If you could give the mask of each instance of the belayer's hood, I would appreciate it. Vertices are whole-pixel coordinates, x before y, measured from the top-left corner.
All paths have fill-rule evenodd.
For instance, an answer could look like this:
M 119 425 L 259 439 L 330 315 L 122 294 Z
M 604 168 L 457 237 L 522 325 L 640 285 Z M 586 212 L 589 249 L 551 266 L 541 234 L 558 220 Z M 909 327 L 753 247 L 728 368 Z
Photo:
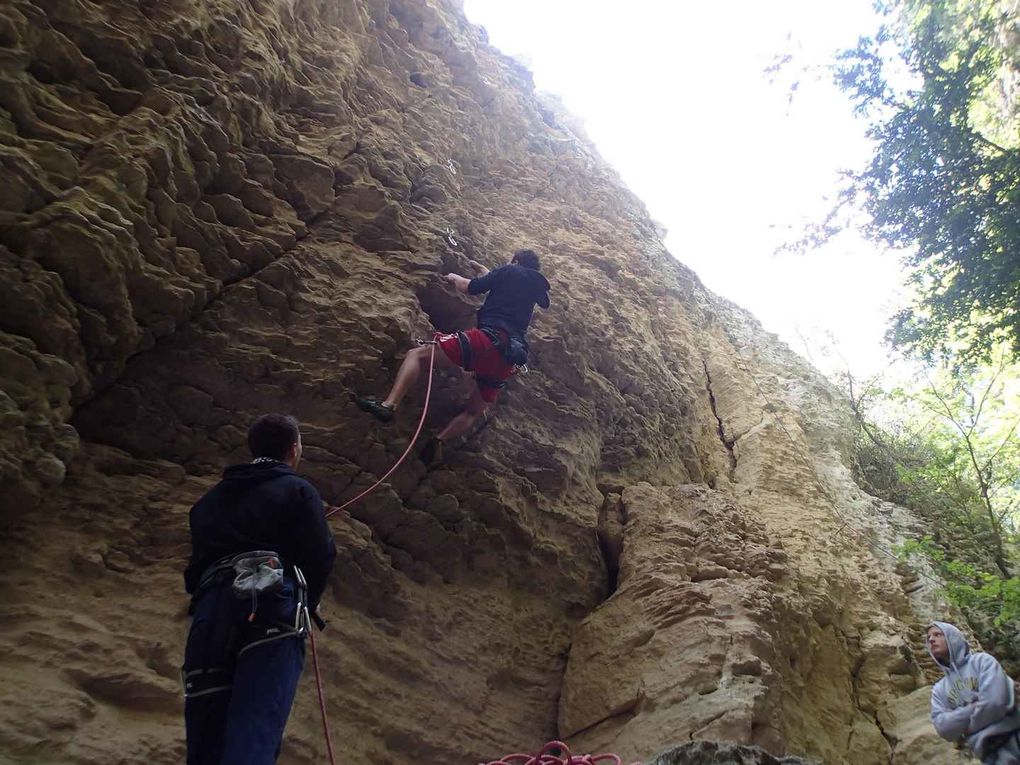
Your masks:
M 527 274 L 529 279 L 533 282 L 535 287 L 543 291 L 547 291 L 552 287 L 546 278 L 541 272 L 531 269 L 524 269 L 525 273 Z
M 964 635 L 956 626 L 945 622 L 936 621 L 929 623 L 929 627 L 936 627 L 943 632 L 947 641 L 949 652 L 949 660 L 948 665 L 938 660 L 931 653 L 930 645 L 926 642 L 929 653 L 939 666 L 946 672 L 957 669 L 970 653 L 970 648 Z
M 275 478 L 294 474 L 293 470 L 286 464 L 276 461 L 248 463 L 231 466 L 224 471 L 223 479 L 229 487 L 236 488 L 245 487 L 271 480 Z
M 533 269 L 520 267 L 520 270 L 528 280 L 528 287 L 532 292 L 537 303 L 544 308 L 548 308 L 549 304 L 548 292 L 551 288 L 551 285 L 543 274 Z

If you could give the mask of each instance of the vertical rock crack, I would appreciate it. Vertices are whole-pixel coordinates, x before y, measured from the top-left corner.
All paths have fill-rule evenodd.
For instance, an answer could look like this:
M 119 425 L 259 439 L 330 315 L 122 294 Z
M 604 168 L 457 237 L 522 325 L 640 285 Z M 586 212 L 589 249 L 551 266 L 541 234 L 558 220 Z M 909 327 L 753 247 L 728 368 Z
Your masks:
M 706 387 L 712 411 L 717 423 L 717 432 L 720 440 L 727 451 L 729 462 L 729 477 L 731 481 L 735 480 L 735 473 L 737 462 L 734 450 L 735 440 L 726 436 L 723 421 L 718 412 L 717 403 L 712 386 L 712 380 L 708 368 L 707 361 L 703 360 L 703 367 L 706 378 Z

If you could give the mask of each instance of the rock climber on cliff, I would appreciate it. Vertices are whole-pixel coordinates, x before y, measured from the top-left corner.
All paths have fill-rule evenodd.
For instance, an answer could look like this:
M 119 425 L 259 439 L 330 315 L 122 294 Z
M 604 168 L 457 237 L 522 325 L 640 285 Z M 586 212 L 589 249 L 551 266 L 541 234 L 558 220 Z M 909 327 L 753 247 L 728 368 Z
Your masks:
M 490 271 L 475 261 L 469 261 L 481 274 L 471 279 L 452 273 L 443 276 L 458 292 L 471 295 L 489 293 L 477 314 L 477 328 L 435 337 L 442 352 L 434 354 L 435 362 L 441 368 L 458 368 L 474 372 L 477 385 L 464 409 L 424 446 L 419 456 L 427 466 L 440 461 L 444 444 L 469 430 L 476 419 L 493 403 L 511 375 L 527 361 L 526 331 L 531 321 L 535 305 L 549 308 L 549 283 L 541 273 L 538 255 L 531 249 L 516 251 L 510 263 Z M 383 422 L 390 422 L 401 400 L 426 370 L 432 349 L 422 346 L 408 352 L 385 399 L 359 398 L 356 405 Z
M 186 646 L 184 666 L 187 765 L 218 765 L 222 763 L 275 764 L 303 665 L 309 614 L 314 614 L 336 554 L 333 539 L 324 517 L 322 500 L 313 486 L 295 473 L 302 451 L 298 422 L 292 417 L 269 413 L 255 420 L 247 434 L 253 462 L 227 468 L 221 481 L 200 499 L 190 512 L 192 554 L 185 573 L 185 585 L 192 598 L 193 619 Z
M 1020 765 L 1020 710 L 1016 709 L 1014 684 L 994 657 L 984 652 L 971 653 L 965 637 L 956 626 L 943 622 L 933 622 L 927 628 L 926 641 L 930 654 L 945 674 L 933 687 L 931 698 L 931 719 L 938 734 L 946 740 L 964 744 L 986 765 Z

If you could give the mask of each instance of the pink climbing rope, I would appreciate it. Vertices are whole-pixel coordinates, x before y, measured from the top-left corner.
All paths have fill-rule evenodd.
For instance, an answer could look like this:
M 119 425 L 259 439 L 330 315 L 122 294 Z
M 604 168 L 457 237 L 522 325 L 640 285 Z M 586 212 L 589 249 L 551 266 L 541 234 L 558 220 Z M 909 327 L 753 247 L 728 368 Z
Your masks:
M 433 380 L 434 364 L 436 348 L 437 343 L 433 342 L 430 357 L 428 379 L 424 405 L 421 417 L 414 435 L 402 455 L 385 474 L 369 487 L 353 498 L 339 506 L 329 508 L 325 514 L 326 519 L 345 509 L 370 493 L 385 481 L 402 463 L 411 451 L 423 429 L 428 411 Z
M 308 632 L 311 648 L 318 699 L 329 761 L 333 765 L 336 763 L 328 724 L 327 713 L 316 647 L 315 639 L 311 625 L 309 625 Z
M 606 753 L 594 755 L 571 755 L 570 751 L 566 744 L 560 741 L 550 741 L 534 756 L 521 753 L 509 754 L 500 759 L 479 765 L 599 765 L 603 763 L 610 765 L 623 765 L 623 761 L 618 755 Z M 642 765 L 636 762 L 631 765 Z
M 479 765 L 624 765 L 619 755 L 606 753 L 594 755 L 583 755 L 573 756 L 565 743 L 558 741 L 550 741 L 535 756 L 519 753 L 510 754 L 498 760 Z M 386 473 L 373 484 L 356 496 L 339 506 L 329 508 L 325 514 L 327 518 L 345 509 L 373 491 L 387 479 L 408 456 L 421 433 L 427 416 L 432 389 L 436 344 L 433 340 L 430 358 L 428 380 L 423 411 L 416 430 L 410 442 L 402 455 Z M 319 703 L 329 760 L 332 765 L 336 764 L 328 725 L 326 708 L 314 637 L 309 630 Z M 631 765 L 642 765 L 636 762 Z
M 328 508 L 325 517 L 329 517 L 353 504 L 371 492 L 385 481 L 399 466 L 409 454 L 421 433 L 426 419 L 430 400 L 433 378 L 436 343 L 433 342 L 430 357 L 428 380 L 424 405 L 421 417 L 413 437 L 402 455 L 386 473 L 367 489 L 338 507 Z M 310 627 L 308 633 L 310 639 L 316 685 L 319 705 L 329 761 L 332 765 L 336 763 L 329 729 L 326 706 L 314 635 Z

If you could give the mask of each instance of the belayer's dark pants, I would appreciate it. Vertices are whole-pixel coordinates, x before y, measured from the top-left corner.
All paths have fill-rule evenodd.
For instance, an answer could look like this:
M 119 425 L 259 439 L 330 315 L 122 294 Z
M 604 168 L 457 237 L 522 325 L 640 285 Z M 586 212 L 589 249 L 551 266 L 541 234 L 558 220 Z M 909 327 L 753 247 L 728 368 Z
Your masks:
M 274 765 L 278 756 L 284 731 L 302 670 L 305 651 L 304 640 L 272 626 L 292 624 L 297 601 L 291 584 L 282 598 L 259 602 L 256 623 L 247 623 L 250 604 L 236 600 L 227 583 L 209 589 L 197 599 L 185 654 L 184 672 L 189 685 L 185 705 L 188 765 Z

